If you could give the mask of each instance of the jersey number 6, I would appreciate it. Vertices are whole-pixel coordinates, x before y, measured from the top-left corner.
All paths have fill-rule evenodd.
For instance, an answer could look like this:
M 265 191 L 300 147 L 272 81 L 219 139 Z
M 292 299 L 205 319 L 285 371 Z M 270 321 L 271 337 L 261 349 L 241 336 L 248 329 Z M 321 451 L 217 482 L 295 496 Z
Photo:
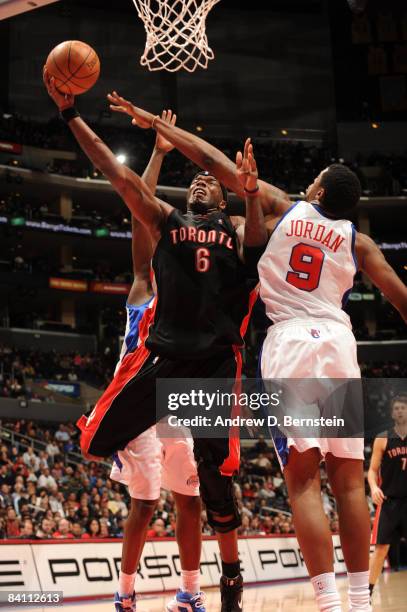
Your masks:
M 299 243 L 293 247 L 291 254 L 289 263 L 292 270 L 288 272 L 286 278 L 287 282 L 301 290 L 312 292 L 319 286 L 320 277 L 325 254 L 320 248 L 303 243 Z
M 195 253 L 195 267 L 198 272 L 204 273 L 208 271 L 210 267 L 210 253 L 209 249 L 203 247 L 197 249 Z

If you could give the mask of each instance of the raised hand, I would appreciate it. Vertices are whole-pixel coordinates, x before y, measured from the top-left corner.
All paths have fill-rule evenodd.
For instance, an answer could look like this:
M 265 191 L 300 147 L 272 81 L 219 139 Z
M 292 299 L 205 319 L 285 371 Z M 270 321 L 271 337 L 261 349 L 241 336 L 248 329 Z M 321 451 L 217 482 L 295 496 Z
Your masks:
M 238 151 L 236 155 L 236 159 L 237 177 L 244 190 L 247 192 L 256 192 L 258 185 L 258 173 L 256 161 L 254 157 L 253 148 L 250 137 L 245 141 L 244 152 Z
M 169 152 L 174 149 L 174 145 L 158 132 L 156 138 L 155 148 L 165 154 Z M 164 110 L 161 115 L 161 119 L 171 125 L 175 125 L 177 117 L 175 113 L 170 110 Z
M 50 75 L 45 65 L 43 71 L 43 81 L 49 95 L 53 100 L 59 109 L 61 111 L 74 106 L 74 97 L 73 95 L 61 93 L 55 86 L 55 81 L 54 77 Z
M 115 112 L 118 112 L 129 115 L 132 119 L 132 124 L 144 129 L 151 128 L 154 119 L 154 115 L 135 106 L 129 101 L 122 97 L 115 91 L 114 91 L 106 96 L 110 103 L 110 109 Z

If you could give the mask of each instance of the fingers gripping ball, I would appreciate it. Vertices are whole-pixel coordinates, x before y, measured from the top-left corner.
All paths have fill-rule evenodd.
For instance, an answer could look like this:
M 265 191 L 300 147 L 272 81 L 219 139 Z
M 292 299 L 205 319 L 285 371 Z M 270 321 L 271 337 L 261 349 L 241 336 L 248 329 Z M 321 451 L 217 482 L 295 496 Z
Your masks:
M 100 62 L 98 56 L 92 47 L 85 43 L 80 41 L 65 41 L 56 46 L 49 55 L 46 62 L 46 67 L 49 75 L 55 77 L 55 87 L 62 93 L 72 95 L 78 95 L 86 92 L 95 84 L 98 79 L 100 72 Z

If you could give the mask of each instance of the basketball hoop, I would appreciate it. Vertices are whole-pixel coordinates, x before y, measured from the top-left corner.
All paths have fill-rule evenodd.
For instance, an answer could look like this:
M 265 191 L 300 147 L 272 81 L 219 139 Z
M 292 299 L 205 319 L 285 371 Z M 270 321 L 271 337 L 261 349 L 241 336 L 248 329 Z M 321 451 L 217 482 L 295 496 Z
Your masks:
M 214 54 L 208 43 L 206 32 L 206 19 L 209 12 L 219 0 L 133 0 L 139 16 L 143 21 L 147 36 L 145 49 L 140 61 L 141 65 L 145 66 L 151 71 L 165 70 L 171 72 L 175 72 L 182 69 L 192 73 L 198 67 L 206 69 L 209 61 L 214 58 Z

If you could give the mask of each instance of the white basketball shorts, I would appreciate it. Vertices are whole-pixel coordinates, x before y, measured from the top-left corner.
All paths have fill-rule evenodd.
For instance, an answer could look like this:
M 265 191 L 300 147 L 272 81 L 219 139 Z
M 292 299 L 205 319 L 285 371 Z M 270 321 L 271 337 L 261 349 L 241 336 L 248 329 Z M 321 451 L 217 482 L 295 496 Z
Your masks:
M 135 499 L 152 500 L 159 499 L 161 488 L 189 496 L 199 496 L 199 480 L 193 450 L 193 441 L 191 437 L 158 437 L 155 425 L 129 443 L 124 450 L 116 452 L 110 478 L 127 486 L 131 497 Z M 160 423 L 160 434 L 162 435 L 163 429 Z
M 308 386 L 304 383 L 304 393 L 314 397 L 306 398 L 318 405 L 318 394 L 324 392 L 324 383 L 314 379 L 358 379 L 361 375 L 357 360 L 356 340 L 352 332 L 345 324 L 324 320 L 310 320 L 295 319 L 278 323 L 270 327 L 263 345 L 261 360 L 262 379 L 313 379 Z M 322 457 L 331 452 L 335 457 L 364 460 L 364 438 L 358 438 L 330 437 L 332 438 L 282 436 L 278 435 L 274 441 L 281 468 L 287 463 L 291 446 L 300 452 L 319 447 Z

